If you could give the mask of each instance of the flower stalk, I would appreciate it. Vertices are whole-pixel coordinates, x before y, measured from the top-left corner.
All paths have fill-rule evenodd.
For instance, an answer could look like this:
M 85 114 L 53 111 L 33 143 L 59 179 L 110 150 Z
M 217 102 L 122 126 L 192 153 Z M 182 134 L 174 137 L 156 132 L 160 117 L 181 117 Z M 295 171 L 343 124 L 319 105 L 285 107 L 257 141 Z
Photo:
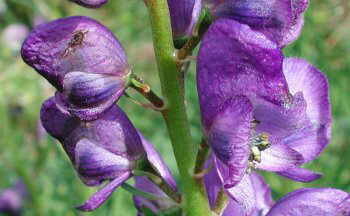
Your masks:
M 181 178 L 184 190 L 183 198 L 185 214 L 189 216 L 200 215 L 210 215 L 210 210 L 206 196 L 203 188 L 201 182 L 193 178 L 195 164 L 195 160 L 197 153 L 197 147 L 194 143 L 191 136 L 188 118 L 186 113 L 183 90 L 181 87 L 179 73 L 177 68 L 170 21 L 168 5 L 166 0 L 148 0 L 147 4 L 149 11 L 155 52 L 161 85 L 163 96 L 165 98 L 167 105 L 166 109 L 162 112 L 167 126 Z

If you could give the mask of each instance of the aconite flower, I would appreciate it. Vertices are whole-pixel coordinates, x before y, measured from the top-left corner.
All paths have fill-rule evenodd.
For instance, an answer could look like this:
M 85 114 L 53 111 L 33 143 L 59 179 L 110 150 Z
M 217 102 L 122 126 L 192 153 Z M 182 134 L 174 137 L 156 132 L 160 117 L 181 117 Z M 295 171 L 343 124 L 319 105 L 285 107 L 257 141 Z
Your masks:
M 204 132 L 217 160 L 218 168 L 224 180 L 224 187 L 229 188 L 236 185 L 250 169 L 260 169 L 274 172 L 297 181 L 307 182 L 317 179 L 321 175 L 300 167 L 302 164 L 312 161 L 318 156 L 328 143 L 330 139 L 331 123 L 331 114 L 327 79 L 319 70 L 302 59 L 292 58 L 284 58 L 277 44 L 266 37 L 263 33 L 256 31 L 247 25 L 239 23 L 230 19 L 218 19 L 209 29 L 204 38 L 199 51 L 197 70 L 197 84 Z
M 57 20 L 37 26 L 29 35 L 23 44 L 21 52 L 25 62 L 36 70 L 52 84 L 58 91 L 56 95 L 61 102 L 61 106 L 67 106 L 67 110 L 74 115 L 82 119 L 87 120 L 95 119 L 115 102 L 123 93 L 128 81 L 130 71 L 126 56 L 123 48 L 117 39 L 109 29 L 98 22 L 90 18 L 81 16 L 75 16 Z
M 201 0 L 168 0 L 168 4 L 170 13 L 171 20 L 171 24 L 174 38 L 188 37 L 192 36 L 193 31 L 196 23 L 198 20 L 201 11 L 201 7 L 202 5 Z
M 211 0 L 211 9 L 215 18 L 229 18 L 241 23 L 249 25 L 253 29 L 263 33 L 270 39 L 277 43 L 278 47 L 283 47 L 297 39 L 300 33 L 304 23 L 304 19 L 303 15 L 308 5 L 308 0 Z
M 176 189 L 175 182 L 168 172 L 167 168 L 154 148 L 150 143 L 142 141 L 138 132 L 122 110 L 118 106 L 114 105 L 101 115 L 99 119 L 92 121 L 82 121 L 78 118 L 73 116 L 56 102 L 56 98 L 52 97 L 45 102 L 41 109 L 41 120 L 44 127 L 50 135 L 59 140 L 71 161 L 81 180 L 88 186 L 96 186 L 100 185 L 105 181 L 110 181 L 103 188 L 98 191 L 83 205 L 77 208 L 84 211 L 91 211 L 103 204 L 117 187 L 133 176 L 133 170 L 138 168 L 147 159 L 169 185 Z
M 103 5 L 109 1 L 107 0 L 69 0 L 76 3 L 82 6 L 89 8 L 98 8 L 102 6 Z
M 20 216 L 22 213 L 23 207 L 23 203 L 24 201 L 27 197 L 28 196 L 26 187 L 22 181 L 18 181 L 13 187 L 0 191 L 0 213 L 12 216 Z

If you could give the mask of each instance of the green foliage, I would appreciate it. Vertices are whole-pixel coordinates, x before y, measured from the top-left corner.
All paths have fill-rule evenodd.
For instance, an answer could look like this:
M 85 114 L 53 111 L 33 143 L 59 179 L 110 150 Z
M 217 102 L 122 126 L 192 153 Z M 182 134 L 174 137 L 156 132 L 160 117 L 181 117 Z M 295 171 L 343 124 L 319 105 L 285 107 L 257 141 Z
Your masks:
M 25 65 L 20 58 L 18 50 L 12 50 L 6 46 L 6 42 L 0 41 L 0 188 L 8 187 L 19 178 L 24 179 L 36 193 L 35 198 L 27 202 L 25 208 L 25 215 L 37 216 L 36 208 L 40 208 L 44 215 L 62 216 L 85 215 L 115 215 L 130 216 L 136 214 L 130 194 L 121 188 L 116 191 L 108 202 L 94 213 L 79 213 L 72 208 L 82 203 L 95 189 L 84 186 L 76 175 L 62 148 L 51 138 L 38 139 L 36 134 L 39 111 L 42 102 L 55 91 L 33 70 Z M 265 175 L 273 190 L 276 199 L 288 192 L 300 187 L 336 187 L 350 192 L 350 147 L 350 55 L 347 55 L 350 49 L 350 43 L 348 39 L 350 32 L 349 2 L 345 0 L 327 1 L 311 1 L 311 5 L 307 13 L 303 32 L 299 40 L 284 50 L 287 56 L 298 56 L 306 59 L 327 74 L 330 81 L 332 106 L 334 117 L 332 142 L 319 158 L 307 166 L 316 171 L 323 173 L 324 177 L 312 183 L 304 184 L 291 181 L 270 173 Z M 111 0 L 107 5 L 96 11 L 82 8 L 67 1 L 47 0 L 0 0 L 11 4 L 4 13 L 0 13 L 0 35 L 4 28 L 10 24 L 19 22 L 32 27 L 35 15 L 40 15 L 49 20 L 71 15 L 85 15 L 94 17 L 112 29 L 123 44 L 129 57 L 129 62 L 136 74 L 145 79 L 157 93 L 160 89 L 152 45 L 151 33 L 146 9 L 141 0 Z M 158 113 L 136 105 L 125 97 L 119 102 L 134 124 L 154 143 L 176 175 L 176 166 L 165 124 Z M 193 64 L 187 75 L 186 88 L 186 99 L 193 137 L 199 144 L 201 137 L 201 133 L 198 102 L 195 84 L 195 68 Z M 138 100 L 144 100 L 131 89 L 127 92 Z

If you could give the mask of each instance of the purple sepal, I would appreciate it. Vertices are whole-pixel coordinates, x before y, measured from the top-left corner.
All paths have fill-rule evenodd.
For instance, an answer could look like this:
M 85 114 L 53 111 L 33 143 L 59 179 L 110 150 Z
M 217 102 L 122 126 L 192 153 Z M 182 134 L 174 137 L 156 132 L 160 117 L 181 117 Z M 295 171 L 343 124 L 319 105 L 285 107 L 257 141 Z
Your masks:
M 318 179 L 322 177 L 322 174 L 316 173 L 307 169 L 298 167 L 292 167 L 280 172 L 276 172 L 280 175 L 296 181 L 303 182 L 310 182 Z
M 277 202 L 271 209 L 266 216 L 278 216 L 282 215 L 287 216 L 302 216 L 325 215 L 333 215 L 346 216 L 350 215 L 349 203 L 348 201 L 350 194 L 340 190 L 331 188 L 305 188 L 294 191 L 288 194 Z
M 213 120 L 209 130 L 206 132 L 207 140 L 212 149 L 215 154 L 214 160 L 220 160 L 216 161 L 217 169 L 219 169 L 226 187 L 232 187 L 240 181 L 247 168 L 250 149 L 249 143 L 250 131 L 250 123 L 253 119 L 252 112 L 252 106 L 249 100 L 243 96 L 237 96 L 225 102 Z
M 82 6 L 89 8 L 98 8 L 102 6 L 103 5 L 109 1 L 107 0 L 69 0 L 76 3 Z
M 132 176 L 130 172 L 125 172 L 125 173 L 119 176 L 111 181 L 105 186 L 94 194 L 82 205 L 76 208 L 81 211 L 92 211 L 96 209 L 102 205 L 112 194 L 116 189 L 118 187 L 124 182 Z
M 301 31 L 303 24 L 303 14 L 308 5 L 308 0 L 262 0 L 258 1 L 242 0 L 227 0 L 222 3 L 217 5 L 213 9 L 215 17 L 219 18 L 221 17 L 233 19 L 241 23 L 249 25 L 254 30 L 264 33 L 269 38 L 277 43 L 279 47 L 283 47 L 297 39 Z
M 162 178 L 167 182 L 172 189 L 177 190 L 177 187 L 176 182 L 170 170 L 160 155 L 152 144 L 144 138 L 144 136 L 139 132 L 140 137 L 145 151 L 146 151 L 147 158 L 148 160 L 157 171 Z
M 198 20 L 201 10 L 202 5 L 201 0 L 168 0 L 168 3 L 171 20 L 172 29 L 174 38 L 187 37 L 191 37 L 196 23 Z
M 146 207 L 156 214 L 164 210 L 171 208 L 174 204 L 169 201 L 169 197 L 157 186 L 147 179 L 147 177 L 140 176 L 136 176 L 135 179 L 135 187 L 140 190 L 146 192 L 151 193 L 161 198 L 162 197 L 166 198 L 168 199 L 151 200 L 138 196 L 133 196 L 133 199 L 135 206 L 138 210 L 138 215 L 144 215 L 142 212 L 142 208 Z

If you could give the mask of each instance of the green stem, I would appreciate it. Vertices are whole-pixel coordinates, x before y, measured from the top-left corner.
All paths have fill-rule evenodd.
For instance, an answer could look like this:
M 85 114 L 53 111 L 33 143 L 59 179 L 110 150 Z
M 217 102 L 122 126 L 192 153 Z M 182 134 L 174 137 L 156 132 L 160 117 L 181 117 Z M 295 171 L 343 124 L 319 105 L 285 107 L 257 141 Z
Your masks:
M 188 118 L 186 113 L 183 90 L 180 84 L 181 83 L 175 57 L 175 50 L 173 43 L 168 5 L 166 0 L 148 0 L 147 5 L 149 10 L 151 23 L 154 47 L 158 68 L 162 91 L 165 101 L 167 105 L 165 109 L 162 113 L 166 122 L 180 174 L 184 190 L 183 198 L 184 210 L 187 216 L 205 216 L 211 214 L 206 194 L 202 186 L 202 182 L 193 178 L 195 164 L 195 160 L 197 153 L 197 146 L 193 143 Z

